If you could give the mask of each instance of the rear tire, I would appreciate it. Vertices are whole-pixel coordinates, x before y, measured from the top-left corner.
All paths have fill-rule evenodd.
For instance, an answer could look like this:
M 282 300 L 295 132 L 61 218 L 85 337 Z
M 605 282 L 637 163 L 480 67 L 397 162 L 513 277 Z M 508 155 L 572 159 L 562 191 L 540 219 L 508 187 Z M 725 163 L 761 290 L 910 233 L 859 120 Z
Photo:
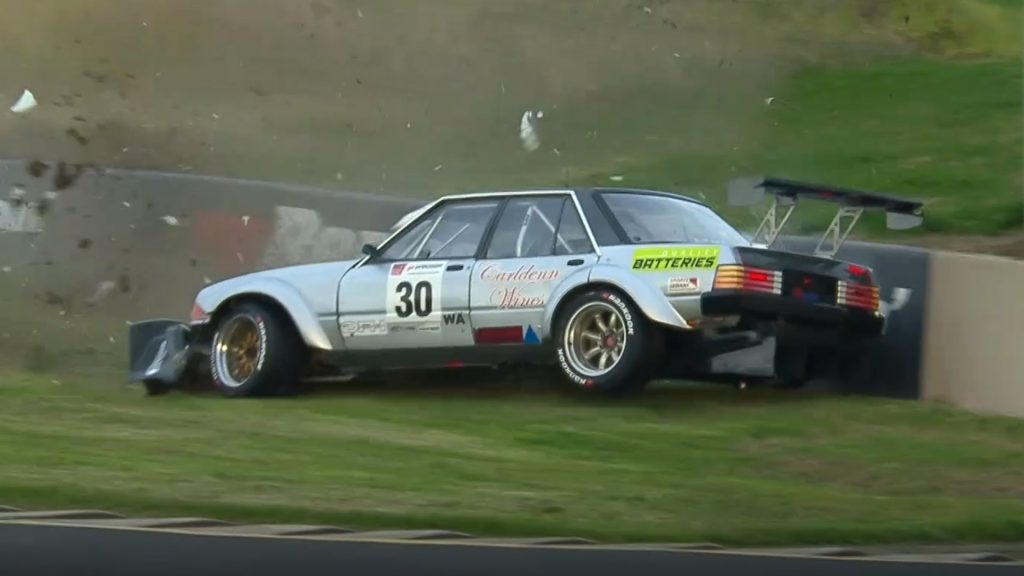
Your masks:
M 556 326 L 556 361 L 564 378 L 572 385 L 585 391 L 619 394 L 641 391 L 651 379 L 660 361 L 661 336 L 634 304 L 620 292 L 612 289 L 592 289 L 571 299 L 560 314 Z
M 305 365 L 306 349 L 289 319 L 280 311 L 264 304 L 253 302 L 245 302 L 232 308 L 221 318 L 214 333 L 210 356 L 210 372 L 217 389 L 226 397 L 240 397 L 286 393 L 295 389 Z

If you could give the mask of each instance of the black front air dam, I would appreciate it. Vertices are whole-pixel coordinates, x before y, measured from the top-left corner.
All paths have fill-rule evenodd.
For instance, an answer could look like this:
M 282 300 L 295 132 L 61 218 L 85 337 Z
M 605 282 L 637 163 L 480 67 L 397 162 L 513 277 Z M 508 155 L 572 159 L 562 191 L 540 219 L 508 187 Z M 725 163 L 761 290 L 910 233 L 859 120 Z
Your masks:
M 193 354 L 193 342 L 195 335 L 188 325 L 178 321 L 161 319 L 132 323 L 129 327 L 129 377 L 131 382 L 159 381 L 171 386 L 179 385 Z
M 761 320 L 777 320 L 792 324 L 806 324 L 810 328 L 823 328 L 854 336 L 876 336 L 882 333 L 884 325 L 884 319 L 869 312 L 828 305 L 813 304 L 772 294 L 760 294 L 729 290 L 707 292 L 701 296 L 701 307 L 703 316 L 725 316 L 734 315 Z

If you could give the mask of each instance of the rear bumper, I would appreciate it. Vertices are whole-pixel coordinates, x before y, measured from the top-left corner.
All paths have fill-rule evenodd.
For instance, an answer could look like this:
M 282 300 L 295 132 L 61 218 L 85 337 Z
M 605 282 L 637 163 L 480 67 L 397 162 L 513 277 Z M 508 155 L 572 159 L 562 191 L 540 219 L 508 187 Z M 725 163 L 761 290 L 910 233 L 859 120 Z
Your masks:
M 738 316 L 764 320 L 772 320 L 855 336 L 869 337 L 880 335 L 884 329 L 885 320 L 883 316 L 860 310 L 803 302 L 795 299 L 772 294 L 762 294 L 728 290 L 708 292 L 701 296 L 701 309 L 704 316 Z

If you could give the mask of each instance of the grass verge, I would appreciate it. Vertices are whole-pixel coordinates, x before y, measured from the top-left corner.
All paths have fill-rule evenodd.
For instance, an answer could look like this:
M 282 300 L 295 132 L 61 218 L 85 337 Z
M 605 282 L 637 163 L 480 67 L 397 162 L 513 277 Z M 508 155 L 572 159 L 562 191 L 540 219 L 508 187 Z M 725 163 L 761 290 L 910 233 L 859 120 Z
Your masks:
M 245 521 L 325 522 L 355 527 L 447 528 L 481 534 L 586 536 L 607 540 L 711 540 L 734 544 L 1005 540 L 1024 539 L 1024 449 L 1020 442 L 1024 421 L 976 416 L 910 402 L 670 387 L 656 388 L 646 397 L 625 402 L 582 401 L 539 387 L 446 385 L 442 388 L 339 386 L 291 400 L 229 401 L 206 395 L 145 398 L 138 389 L 119 386 L 120 373 L 36 373 L 7 369 L 0 372 L 0 500 L 7 505 L 98 507 L 129 513 L 202 515 Z

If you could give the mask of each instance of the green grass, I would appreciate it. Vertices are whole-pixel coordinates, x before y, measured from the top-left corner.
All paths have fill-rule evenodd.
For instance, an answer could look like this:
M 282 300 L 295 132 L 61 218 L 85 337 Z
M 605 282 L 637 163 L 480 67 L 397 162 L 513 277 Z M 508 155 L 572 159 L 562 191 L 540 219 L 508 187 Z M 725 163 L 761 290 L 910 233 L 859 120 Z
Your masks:
M 1024 447 L 1020 443 L 1024 422 L 980 417 L 909 402 L 675 388 L 654 389 L 646 398 L 615 402 L 590 401 L 558 394 L 537 386 L 338 386 L 292 400 L 230 401 L 209 395 L 144 398 L 140 390 L 119 385 L 120 375 L 36 373 L 6 369 L 0 375 L 0 501 L 7 505 L 97 507 L 128 513 L 200 515 L 252 521 L 325 522 L 360 528 L 446 528 L 482 534 L 535 535 L 575 534 L 609 540 L 710 540 L 741 544 L 764 543 L 1012 540 L 1024 538 Z
M 1022 61 L 950 62 L 931 59 L 907 59 L 854 67 L 814 66 L 797 73 L 753 121 L 761 126 L 732 151 L 710 148 L 686 151 L 666 158 L 641 161 L 620 170 L 652 187 L 683 189 L 694 184 L 714 205 L 724 205 L 724 189 L 718 184 L 736 176 L 768 174 L 855 187 L 918 198 L 926 202 L 924 231 L 951 233 L 994 233 L 1024 226 L 1024 198 L 1022 191 Z M 807 228 L 822 227 L 832 212 L 814 209 L 800 222 Z M 869 215 L 867 230 L 876 234 L 882 230 L 883 218 Z M 591 183 L 607 183 L 607 171 L 586 179 Z M 750 215 L 724 207 L 723 211 L 742 221 Z

